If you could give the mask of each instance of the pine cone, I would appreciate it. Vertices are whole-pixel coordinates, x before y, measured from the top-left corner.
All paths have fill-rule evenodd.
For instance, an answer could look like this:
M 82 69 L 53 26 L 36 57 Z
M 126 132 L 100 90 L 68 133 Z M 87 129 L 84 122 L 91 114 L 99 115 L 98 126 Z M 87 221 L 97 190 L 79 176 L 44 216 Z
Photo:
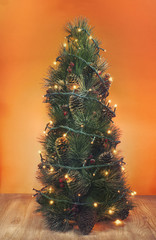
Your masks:
M 64 137 L 59 137 L 61 138 L 57 138 L 55 142 L 55 145 L 57 153 L 60 158 L 60 160 L 64 163 L 62 164 L 68 165 L 67 153 L 68 147 L 68 140 Z
M 90 233 L 96 222 L 96 213 L 94 209 L 90 207 L 85 207 L 87 206 L 83 207 L 82 207 L 80 211 L 76 217 L 76 221 L 78 226 L 79 226 L 79 228 L 82 233 L 82 234 L 86 235 Z
M 86 178 L 86 176 L 81 175 L 79 171 L 76 170 L 72 170 L 68 173 L 69 179 L 67 179 L 67 181 L 68 187 L 77 199 L 77 196 L 82 196 L 86 195 L 89 189 L 91 184 L 89 179 Z
M 98 95 L 102 95 L 104 99 L 105 98 L 109 95 L 108 89 L 105 83 L 103 83 L 99 80 L 94 86 L 96 91 L 98 92 Z
M 109 111 L 108 109 L 104 108 L 102 112 L 102 114 L 103 118 L 110 121 L 114 116 L 114 112 Z
M 100 155 L 98 159 L 98 161 L 100 164 L 109 163 L 111 162 L 113 158 L 113 154 L 109 152 L 105 152 L 101 154 Z
M 70 90 L 76 89 L 79 88 L 79 84 L 81 81 L 80 77 L 76 75 L 73 73 L 72 73 L 68 75 L 67 74 L 66 83 Z
M 69 108 L 72 114 L 74 114 L 78 112 L 83 112 L 84 108 L 84 99 L 80 97 L 72 95 L 71 95 L 69 99 Z
M 92 150 L 91 150 L 93 155 L 95 156 L 100 154 L 100 153 L 104 152 L 105 149 L 103 145 L 104 143 L 104 139 L 99 138 L 95 138 L 94 143 L 92 145 Z

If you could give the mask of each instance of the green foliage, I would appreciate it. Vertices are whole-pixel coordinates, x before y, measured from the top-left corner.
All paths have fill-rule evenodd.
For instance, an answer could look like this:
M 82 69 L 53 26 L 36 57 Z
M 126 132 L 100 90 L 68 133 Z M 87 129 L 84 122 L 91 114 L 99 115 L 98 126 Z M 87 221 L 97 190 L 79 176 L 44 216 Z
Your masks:
M 38 179 L 42 182 L 44 186 L 41 190 L 37 190 L 36 201 L 41 205 L 37 210 L 42 212 L 50 229 L 60 231 L 68 231 L 76 222 L 82 233 L 87 234 L 91 231 L 94 225 L 97 221 L 123 219 L 127 217 L 133 206 L 130 196 L 131 190 L 127 185 L 123 169 L 124 161 L 116 149 L 120 136 L 120 131 L 115 125 L 112 119 L 115 117 L 115 109 L 109 104 L 107 99 L 111 82 L 110 74 L 106 74 L 107 62 L 101 59 L 100 54 L 101 48 L 98 40 L 93 37 L 92 29 L 88 24 L 87 20 L 82 18 L 77 18 L 74 23 L 68 23 L 65 29 L 67 33 L 65 45 L 61 47 L 60 54 L 56 59 L 56 67 L 49 67 L 48 77 L 45 80 L 45 86 L 47 89 L 44 102 L 48 103 L 48 113 L 51 120 L 47 125 L 45 131 L 45 136 L 42 136 L 41 141 L 43 148 L 43 157 L 41 153 L 41 163 L 39 164 Z

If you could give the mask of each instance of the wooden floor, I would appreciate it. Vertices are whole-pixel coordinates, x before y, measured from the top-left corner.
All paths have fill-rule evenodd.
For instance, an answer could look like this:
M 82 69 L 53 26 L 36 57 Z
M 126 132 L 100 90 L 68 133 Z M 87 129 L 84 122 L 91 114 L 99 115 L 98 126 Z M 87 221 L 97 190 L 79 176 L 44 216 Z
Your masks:
M 27 194 L 0 194 L 0 240 L 61 240 L 81 240 L 79 239 L 94 240 L 152 240 L 156 239 L 156 196 L 135 196 L 137 206 L 134 210 L 124 222 L 124 226 L 114 226 L 114 224 L 97 224 L 94 229 L 90 235 L 86 236 L 81 235 L 79 231 L 75 229 L 66 233 L 62 233 L 54 232 L 50 231 L 45 227 L 43 219 L 39 214 L 34 213 L 36 205 L 35 200 L 31 198 L 31 196 Z

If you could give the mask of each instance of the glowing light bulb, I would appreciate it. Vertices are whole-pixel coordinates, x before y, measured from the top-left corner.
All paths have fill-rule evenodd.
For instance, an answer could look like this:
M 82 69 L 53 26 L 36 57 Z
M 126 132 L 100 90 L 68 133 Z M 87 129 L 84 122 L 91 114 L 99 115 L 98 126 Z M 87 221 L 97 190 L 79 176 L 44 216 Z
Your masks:
M 41 150 L 39 150 L 38 153 L 41 154 Z
M 67 133 L 65 133 L 64 132 L 63 137 L 66 137 L 67 135 Z
M 50 200 L 49 203 L 51 205 L 55 202 L 52 200 Z
M 54 85 L 54 88 L 57 89 L 59 87 L 56 85 Z
M 78 39 L 75 39 L 75 42 L 78 42 Z
M 53 188 L 51 187 L 49 187 L 49 192 L 50 194 L 53 190 Z
M 111 216 L 114 212 L 111 208 L 108 212 Z
M 81 128 L 85 127 L 83 126 L 85 125 L 81 124 Z
M 110 173 L 107 171 L 104 172 L 105 176 L 106 176 Z
M 90 41 L 92 38 L 91 34 L 89 37 Z
M 94 204 L 94 207 L 98 207 L 98 203 L 94 202 L 93 206 Z
M 112 82 L 113 81 L 112 77 L 109 77 L 109 81 Z
M 121 225 L 122 223 L 122 221 L 118 219 L 115 221 L 116 226 L 117 225 Z
M 115 154 L 118 152 L 114 149 L 113 152 Z
M 111 134 L 111 130 L 108 130 L 107 133 L 110 134 Z
M 46 134 L 46 131 L 43 131 L 43 134 Z
M 49 123 L 52 124 L 54 123 L 50 120 Z
M 58 63 L 55 61 L 52 63 L 55 65 Z
M 93 173 L 93 176 L 95 176 L 95 173 Z
M 69 183 L 72 181 L 72 177 L 71 179 L 67 173 L 65 176 L 65 178 L 68 184 Z
M 65 47 L 68 45 L 65 43 L 62 45 Z
M 91 88 L 87 91 L 91 92 L 93 90 Z
M 137 194 L 136 191 L 132 191 L 134 192 L 131 192 L 132 197 L 133 196 Z
M 43 169 L 47 168 L 45 167 L 47 166 L 43 165 Z
M 55 171 L 54 170 L 54 168 L 52 167 L 48 170 L 51 172 Z
M 78 28 L 78 32 L 81 32 L 83 30 L 80 28 Z
M 107 52 L 106 48 L 105 50 L 104 48 L 104 52 Z
M 125 169 L 125 167 L 123 166 L 121 168 L 123 172 Z
M 73 89 L 76 89 L 78 87 L 75 85 L 73 85 Z
M 120 190 L 118 190 L 118 193 L 120 193 Z
M 115 109 L 117 106 L 117 104 L 115 104 L 114 107 Z
M 79 192 L 78 196 L 80 197 L 81 195 Z
M 108 103 L 111 103 L 111 100 L 108 100 Z
M 65 176 L 65 179 L 68 179 L 69 177 L 69 175 L 67 173 Z

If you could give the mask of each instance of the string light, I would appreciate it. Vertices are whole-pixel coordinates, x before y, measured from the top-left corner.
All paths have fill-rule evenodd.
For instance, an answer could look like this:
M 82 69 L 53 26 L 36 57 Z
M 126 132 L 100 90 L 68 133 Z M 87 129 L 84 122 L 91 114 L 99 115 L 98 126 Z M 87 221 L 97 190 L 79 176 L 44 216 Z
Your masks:
M 117 106 L 117 104 L 115 104 L 114 107 L 115 109 Z
M 93 176 L 95 176 L 95 173 L 93 173 Z
M 92 38 L 91 34 L 89 37 L 90 41 Z
M 123 172 L 125 169 L 125 167 L 123 166 L 121 168 Z
M 104 175 L 106 176 L 110 173 L 108 171 L 104 171 Z
M 87 91 L 91 92 L 93 90 L 91 88 Z
M 118 190 L 118 193 L 120 193 L 120 190 Z
M 113 153 L 116 154 L 117 152 L 116 148 L 115 150 L 114 148 Z
M 54 87 L 56 89 L 59 87 L 55 84 Z
M 43 169 L 47 168 L 45 167 L 47 166 L 43 165 Z
M 111 103 L 111 100 L 108 100 L 108 103 Z
M 55 61 L 52 63 L 55 65 L 58 63 Z
M 52 200 L 50 200 L 49 203 L 51 205 L 55 202 Z
M 65 176 L 65 178 L 68 184 L 69 183 L 72 181 L 72 177 L 71 179 L 67 173 Z
M 46 134 L 46 131 L 43 131 L 43 134 Z
M 49 187 L 49 193 L 52 193 L 53 189 L 52 187 Z
M 39 150 L 38 153 L 41 154 L 41 150 Z
M 78 87 L 75 85 L 73 85 L 73 89 L 76 89 Z
M 121 225 L 122 223 L 122 221 L 118 219 L 114 222 L 116 225 Z
M 111 216 L 114 212 L 114 208 L 111 208 L 111 210 L 110 208 L 108 212 Z
M 67 135 L 67 133 L 65 133 L 64 132 L 63 137 L 66 137 Z
M 85 125 L 81 124 L 81 128 L 85 127 L 83 126 Z
M 104 48 L 104 52 L 107 52 L 106 48 L 105 50 Z
M 112 82 L 113 81 L 112 77 L 109 77 L 109 81 Z
M 132 191 L 134 192 L 131 192 L 132 197 L 133 196 L 137 194 L 136 191 Z
M 67 173 L 65 176 L 65 179 L 68 179 L 69 175 Z
M 65 43 L 62 45 L 65 47 L 68 45 Z
M 78 32 L 81 32 L 83 30 L 80 28 L 78 28 Z
M 52 167 L 48 170 L 51 172 L 55 171 L 54 170 L 54 168 Z
M 78 42 L 78 39 L 75 39 L 75 42 Z
M 111 130 L 108 130 L 107 133 L 110 134 L 111 134 Z
M 79 192 L 78 196 L 80 197 L 81 195 Z
M 98 203 L 94 202 L 93 206 L 94 204 L 94 207 L 98 207 Z
M 49 123 L 52 124 L 54 123 L 50 120 Z

